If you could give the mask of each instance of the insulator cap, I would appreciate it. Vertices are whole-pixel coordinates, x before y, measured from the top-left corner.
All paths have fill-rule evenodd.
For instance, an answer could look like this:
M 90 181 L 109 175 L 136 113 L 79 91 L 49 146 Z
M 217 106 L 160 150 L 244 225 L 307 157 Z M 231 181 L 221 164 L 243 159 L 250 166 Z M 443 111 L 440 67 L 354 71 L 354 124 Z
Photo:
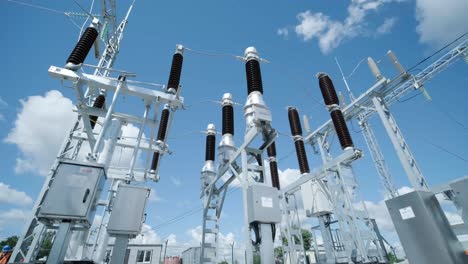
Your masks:
M 297 156 L 298 161 L 301 174 L 308 173 L 310 172 L 309 166 L 306 153 L 304 144 L 303 140 L 298 140 L 294 142 Z
M 176 90 L 177 92 L 178 86 L 179 88 L 181 74 L 183 61 L 183 55 L 180 53 L 175 53 L 173 56 L 171 68 L 168 82 L 167 87 L 168 90 L 172 88 Z
M 95 100 L 93 104 L 93 107 L 96 108 L 101 109 L 104 107 L 105 103 L 105 96 L 103 95 L 98 95 Z M 89 117 L 90 121 L 90 124 L 92 129 L 94 129 L 95 126 L 98 118 L 98 116 L 91 116 Z
M 214 161 L 215 159 L 215 143 L 216 139 L 215 135 L 211 134 L 208 134 L 206 138 L 206 146 L 205 161 Z
M 298 113 L 297 109 L 293 107 L 289 107 L 288 110 L 288 117 L 290 125 L 291 133 L 293 136 L 302 135 L 302 129 Z
M 229 134 L 234 135 L 234 115 L 233 106 L 231 105 L 224 105 L 222 108 L 222 134 Z
M 66 62 L 71 63 L 75 65 L 78 65 L 84 62 L 85 59 L 93 45 L 95 41 L 98 36 L 98 31 L 93 27 L 87 27 L 75 47 L 68 58 Z
M 331 79 L 330 78 L 327 74 L 323 73 L 320 73 L 316 76 L 318 76 L 319 84 L 320 88 L 324 101 L 327 106 L 333 105 L 333 104 L 337 105 L 339 104 L 339 100 L 335 89 Z
M 341 110 L 337 109 L 339 110 L 335 110 L 330 113 L 333 124 L 341 145 L 342 149 L 348 148 L 353 146 L 353 142 L 351 137 L 345 120 L 341 111 Z
M 257 91 L 263 94 L 263 87 L 261 73 L 259 60 L 251 59 L 246 62 L 245 65 L 247 81 L 248 93 L 249 94 L 255 91 Z
M 158 132 L 157 139 L 158 140 L 164 141 L 166 136 L 168 122 L 169 120 L 169 115 L 170 113 L 168 109 L 162 109 L 160 124 Z
M 276 149 L 275 142 L 273 142 L 267 149 L 268 158 L 269 157 L 276 157 L 277 153 L 276 154 Z

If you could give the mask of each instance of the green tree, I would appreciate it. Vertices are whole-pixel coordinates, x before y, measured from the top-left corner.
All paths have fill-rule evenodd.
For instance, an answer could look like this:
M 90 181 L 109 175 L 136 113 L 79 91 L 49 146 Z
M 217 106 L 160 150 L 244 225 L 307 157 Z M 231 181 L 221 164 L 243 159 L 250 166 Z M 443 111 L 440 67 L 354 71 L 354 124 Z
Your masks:
M 40 259 L 46 256 L 48 256 L 52 247 L 52 241 L 55 234 L 55 232 L 53 231 L 48 231 L 45 235 L 39 251 L 37 257 L 37 259 Z
M 275 257 L 281 259 L 283 258 L 283 248 L 281 247 L 277 247 L 274 249 Z
M 218 264 L 228 264 L 228 262 L 224 260 L 225 261 L 223 261 Z
M 398 261 L 397 257 L 392 253 L 388 253 L 388 255 L 387 255 L 389 259 L 389 263 L 392 264 L 397 263 Z
M 312 234 L 309 230 L 303 229 L 301 231 L 302 237 L 304 244 L 305 250 L 309 250 L 311 248 L 312 238 Z M 283 244 L 287 246 L 288 244 L 286 237 L 282 237 Z M 300 242 L 300 241 L 299 237 L 295 236 L 294 239 L 296 244 Z
M 310 231 L 305 229 L 302 229 L 301 232 L 304 244 L 305 249 L 308 250 L 311 248 L 312 239 L 312 235 Z
M 0 248 L 4 248 L 2 247 L 8 245 L 12 248 L 15 247 L 18 240 L 18 236 L 11 236 L 7 238 L 2 241 L 0 241 Z
M 253 258 L 253 264 L 261 264 L 261 259 L 259 255 L 257 254 L 255 254 Z

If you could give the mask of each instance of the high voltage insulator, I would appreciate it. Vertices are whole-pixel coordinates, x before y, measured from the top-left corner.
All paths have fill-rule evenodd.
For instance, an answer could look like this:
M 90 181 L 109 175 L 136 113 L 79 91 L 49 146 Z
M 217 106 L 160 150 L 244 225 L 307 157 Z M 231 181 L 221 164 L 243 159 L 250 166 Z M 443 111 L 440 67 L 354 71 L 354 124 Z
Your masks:
M 272 186 L 280 190 L 280 183 L 279 179 L 277 163 L 276 156 L 276 149 L 275 142 L 273 142 L 267 149 L 268 158 L 269 162 L 270 172 L 271 176 Z
M 215 159 L 215 148 L 216 134 L 214 125 L 210 124 L 208 127 L 206 139 L 205 157 L 205 161 L 214 161 Z
M 353 142 L 348 129 L 342 113 L 341 110 L 335 110 L 330 113 L 338 138 L 343 149 L 353 146 Z
M 184 47 L 181 45 L 177 45 L 175 54 L 173 56 L 170 73 L 167 86 L 168 91 L 172 90 L 173 88 L 176 93 L 179 87 L 182 68 L 183 62 L 183 51 Z
M 246 60 L 245 67 L 247 80 L 248 94 L 250 94 L 255 91 L 259 92 L 263 95 L 263 88 L 262 79 L 259 60 L 257 51 L 254 47 L 250 47 L 246 49 L 245 54 L 251 54 L 255 56 L 247 57 Z
M 302 128 L 299 120 L 299 116 L 296 108 L 292 107 L 288 107 L 288 117 L 290 125 L 291 130 L 291 134 L 293 135 L 296 152 L 299 165 L 301 174 L 310 173 L 309 165 L 307 159 L 307 155 L 305 150 L 304 143 L 302 135 Z
M 291 134 L 294 136 L 298 136 L 298 135 L 302 136 L 302 129 L 298 114 L 297 110 L 295 108 L 291 107 L 289 107 L 288 110 L 288 117 L 290 125 L 291 130 Z
M 333 124 L 341 145 L 342 149 L 353 147 L 353 142 L 350 135 L 347 125 L 339 105 L 339 101 L 332 81 L 329 76 L 325 73 L 319 73 L 317 75 L 319 82 L 320 89 L 322 93 L 325 103 L 330 113 Z
M 169 109 L 163 109 L 161 114 L 160 125 L 158 132 L 157 139 L 158 140 L 164 141 L 166 135 L 168 122 L 169 120 L 169 116 L 170 112 Z
M 167 129 L 169 118 L 170 112 L 167 105 L 166 105 L 164 109 L 162 110 L 159 128 L 158 130 L 157 139 L 158 142 L 163 143 L 165 140 Z M 154 152 L 151 166 L 150 171 L 151 172 L 155 172 L 157 169 L 160 157 L 160 153 L 158 152 Z
M 218 146 L 218 158 L 220 163 L 223 164 L 227 163 L 231 158 L 234 153 L 235 153 L 236 149 L 234 141 L 234 113 L 232 95 L 229 93 L 224 93 L 222 100 L 222 137 L 220 142 Z
M 228 134 L 234 135 L 234 113 L 232 104 L 224 104 L 222 108 L 222 133 L 223 135 Z
M 101 109 L 104 107 L 105 103 L 105 96 L 103 95 L 98 95 L 95 100 L 93 104 L 93 107 L 96 108 Z M 91 117 L 90 115 L 90 124 L 92 129 L 94 129 L 95 126 L 98 118 L 98 116 L 96 116 L 92 115 Z
M 215 144 L 216 138 L 214 134 L 208 134 L 206 137 L 206 148 L 205 157 L 205 161 L 214 161 L 215 159 Z
M 334 105 L 338 105 L 339 104 L 339 100 L 335 89 L 331 80 L 327 74 L 323 73 L 319 73 L 318 76 L 320 89 L 325 103 L 328 106 Z
M 98 30 L 93 26 L 89 26 L 84 32 L 80 38 L 78 42 L 66 61 L 67 63 L 65 68 L 72 70 L 77 70 L 84 61 L 88 54 L 95 41 L 98 36 Z
M 257 91 L 263 94 L 263 89 L 261 73 L 260 68 L 260 63 L 256 60 L 252 59 L 252 60 L 247 61 L 245 65 L 246 70 L 248 93 L 249 94 L 252 92 Z

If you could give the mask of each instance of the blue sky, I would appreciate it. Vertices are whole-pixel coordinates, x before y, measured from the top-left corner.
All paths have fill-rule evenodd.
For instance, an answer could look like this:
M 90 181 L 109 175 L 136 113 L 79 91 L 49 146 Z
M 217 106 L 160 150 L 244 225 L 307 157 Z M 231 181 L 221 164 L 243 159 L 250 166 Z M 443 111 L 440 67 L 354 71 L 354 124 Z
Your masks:
M 255 46 L 263 57 L 272 62 L 262 65 L 265 100 L 273 113 L 273 126 L 283 134 L 289 134 L 286 106 L 295 105 L 301 113 L 309 116 L 312 129 L 321 124 L 329 117 L 323 105 L 315 76 L 315 72 L 324 71 L 331 75 L 338 90 L 346 92 L 333 58 L 338 57 L 346 74 L 350 73 L 360 60 L 369 56 L 379 60 L 385 76 L 390 77 L 397 75 L 384 56 L 389 48 L 395 52 L 404 66 L 409 67 L 468 30 L 468 20 L 463 12 L 468 6 L 465 0 L 436 1 L 432 0 L 274 1 L 207 1 L 137 1 L 129 22 L 115 67 L 137 73 L 137 80 L 166 84 L 174 45 L 181 44 L 194 50 L 239 55 L 249 46 Z M 11 1 L 1 0 L 0 5 L 0 21 L 4 28 L 1 40 L 4 59 L 0 69 L 4 73 L 0 98 L 0 167 L 0 187 L 4 194 L 0 194 L 0 238 L 20 233 L 26 216 L 45 179 L 40 172 L 47 169 L 56 153 L 71 119 L 72 92 L 47 75 L 49 65 L 62 66 L 78 37 L 79 29 L 61 13 L 29 7 Z M 176 113 L 169 141 L 173 154 L 164 158 L 160 172 L 161 182 L 149 184 L 157 195 L 148 205 L 147 236 L 160 242 L 169 236 L 175 249 L 197 241 L 197 228 L 201 223 L 201 213 L 184 214 L 202 206 L 199 197 L 199 173 L 203 165 L 205 137 L 200 132 L 210 122 L 221 128 L 221 107 L 206 100 L 220 100 L 224 92 L 231 92 L 236 102 L 243 104 L 247 93 L 243 63 L 228 56 L 208 56 L 186 51 L 181 81 L 187 109 Z M 422 95 L 392 106 L 392 111 L 430 185 L 434 186 L 468 174 L 468 124 L 466 99 L 467 68 L 463 61 L 459 61 L 425 85 L 434 100 L 428 103 Z M 357 133 L 358 127 L 355 121 L 350 128 L 356 146 L 364 150 L 366 156 L 355 164 L 355 170 L 362 198 L 373 203 L 376 215 L 384 215 L 382 188 L 361 135 Z M 226 240 L 242 242 L 242 200 L 238 190 L 227 198 L 221 230 Z M 410 185 L 379 120 L 375 116 L 371 121 L 398 188 Z M 277 143 L 280 170 L 284 179 L 298 167 L 293 150 L 292 140 L 286 136 L 279 136 Z M 375 80 L 363 63 L 348 80 L 356 96 L 372 85 Z M 56 10 L 81 12 L 73 1 L 24 1 Z M 236 143 L 241 142 L 245 128 L 242 107 L 236 107 Z M 142 112 L 142 106 L 129 99 L 120 106 L 127 111 Z M 320 157 L 309 152 L 310 167 L 320 167 Z M 118 1 L 120 19 L 131 1 Z M 184 216 L 174 224 L 159 226 L 179 215 Z M 97 63 L 90 53 L 86 63 Z M 80 1 L 83 6 L 89 7 L 91 0 Z M 458 157 L 441 150 L 433 145 L 441 146 Z M 80 26 L 84 20 L 74 19 Z M 387 233 L 395 239 L 388 227 Z

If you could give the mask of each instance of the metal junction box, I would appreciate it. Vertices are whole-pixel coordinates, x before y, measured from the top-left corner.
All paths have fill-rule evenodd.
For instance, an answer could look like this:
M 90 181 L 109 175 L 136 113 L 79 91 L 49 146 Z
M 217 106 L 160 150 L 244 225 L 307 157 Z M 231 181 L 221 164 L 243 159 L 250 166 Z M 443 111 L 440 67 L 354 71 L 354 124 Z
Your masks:
M 279 194 L 277 189 L 275 188 L 263 185 L 252 185 L 248 187 L 247 192 L 248 219 L 249 223 L 255 222 L 264 223 L 277 223 L 281 222 L 281 214 L 279 206 Z
M 117 194 L 112 206 L 112 210 L 106 231 L 111 235 L 128 235 L 133 237 L 138 235 L 140 233 L 144 218 L 146 203 L 150 193 L 150 189 L 146 187 L 142 187 L 129 185 L 120 185 L 118 188 Z
M 97 199 L 99 199 L 106 177 L 104 168 L 100 165 L 73 161 L 60 161 L 60 162 L 53 176 L 54 178 L 50 187 L 39 210 L 38 218 L 42 222 L 50 222 L 62 220 L 68 220 L 82 223 L 88 226 L 92 223 L 96 208 Z
M 386 204 L 407 257 L 411 264 L 427 264 L 431 263 L 438 264 L 457 264 L 468 263 L 468 256 L 465 256 L 461 245 L 450 226 L 448 221 L 435 196 L 432 192 L 422 191 L 415 191 L 386 201 Z

